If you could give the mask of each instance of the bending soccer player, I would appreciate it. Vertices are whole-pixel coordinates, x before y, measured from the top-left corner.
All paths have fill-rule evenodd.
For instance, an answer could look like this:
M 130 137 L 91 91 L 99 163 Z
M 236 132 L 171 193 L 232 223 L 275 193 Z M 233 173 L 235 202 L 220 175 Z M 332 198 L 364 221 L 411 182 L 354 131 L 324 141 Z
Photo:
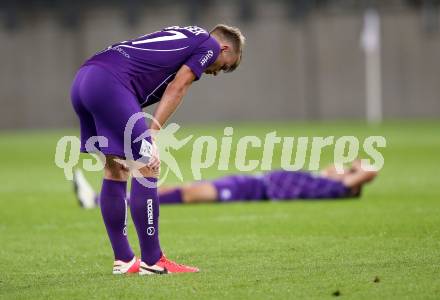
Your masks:
M 371 171 L 362 170 L 360 160 L 355 160 L 350 168 L 346 168 L 343 173 L 339 174 L 334 166 L 329 166 L 316 175 L 309 172 L 299 171 L 285 171 L 281 170 L 268 172 L 262 175 L 233 175 L 210 181 L 191 183 L 175 187 L 159 187 L 159 194 L 160 204 L 193 203 L 224 202 L 267 200 L 324 199 L 333 199 L 359 197 L 363 186 L 374 179 L 378 173 Z M 76 196 L 82 206 L 89 208 L 99 205 L 100 197 L 96 195 L 90 185 L 79 170 L 76 170 L 74 179 Z
M 148 129 L 146 122 L 142 117 L 133 124 L 129 142 L 124 144 L 124 131 L 131 117 L 141 112 L 143 107 L 159 102 L 154 114 L 155 122 L 151 124 L 150 131 L 159 130 L 175 111 L 192 83 L 200 78 L 203 73 L 217 75 L 220 71 L 231 72 L 237 68 L 241 61 L 244 38 L 239 29 L 223 25 L 218 25 L 210 32 L 196 26 L 182 27 L 174 26 L 134 39 L 117 43 L 94 55 L 84 63 L 76 74 L 71 91 L 72 104 L 79 118 L 81 135 L 81 152 L 101 152 L 105 157 L 104 175 L 100 197 L 101 212 L 114 254 L 113 274 L 136 273 L 140 275 L 191 272 L 198 272 L 197 268 L 174 263 L 164 256 L 159 243 L 159 205 L 157 193 L 157 176 L 160 171 L 160 163 L 154 143 L 149 135 L 138 141 L 137 137 L 143 136 Z M 130 209 L 140 244 L 141 260 L 137 259 L 128 242 L 126 226 L 127 205 L 126 198 L 127 181 L 131 174 Z M 129 167 L 133 161 L 139 161 L 135 169 Z M 127 145 L 132 153 L 126 155 Z

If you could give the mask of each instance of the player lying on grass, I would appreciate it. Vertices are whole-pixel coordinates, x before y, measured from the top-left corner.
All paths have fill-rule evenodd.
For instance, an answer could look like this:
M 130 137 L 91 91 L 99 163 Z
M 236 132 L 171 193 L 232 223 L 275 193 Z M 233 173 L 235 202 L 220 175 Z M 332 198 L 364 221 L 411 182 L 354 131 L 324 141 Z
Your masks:
M 138 119 L 133 126 L 128 144 L 124 145 L 124 133 L 132 117 L 142 112 L 143 107 L 159 102 L 154 114 L 155 122 L 151 124 L 150 130 L 159 130 L 178 107 L 191 84 L 201 77 L 203 73 L 217 75 L 220 71 L 231 72 L 237 68 L 241 61 L 244 38 L 238 29 L 224 25 L 218 25 L 210 32 L 196 26 L 181 27 L 173 26 L 135 39 L 117 43 L 94 55 L 82 65 L 75 77 L 71 91 L 72 104 L 79 118 L 81 135 L 81 152 L 94 152 L 99 151 L 105 155 L 104 177 L 100 197 L 100 205 L 103 219 L 113 250 L 115 259 L 113 273 L 118 274 L 139 272 L 140 275 L 191 272 L 198 272 L 197 268 L 176 264 L 165 257 L 160 247 L 158 226 L 159 218 L 159 203 L 157 197 L 157 178 L 160 168 L 160 161 L 150 136 L 137 140 L 149 129 L 144 118 Z M 128 242 L 126 227 L 127 205 L 126 200 L 127 180 L 132 176 L 130 196 L 130 211 L 137 233 L 141 250 L 141 262 L 136 258 Z M 133 165 L 133 160 L 142 163 L 142 167 L 134 169 L 125 167 Z M 126 146 L 129 146 L 132 160 L 126 157 Z M 96 137 L 105 137 L 105 142 L 97 142 Z M 119 162 L 127 159 L 123 165 Z
M 329 166 L 316 175 L 309 172 L 299 171 L 287 171 L 281 170 L 268 172 L 261 175 L 236 175 L 228 176 L 211 181 L 196 182 L 173 187 L 159 187 L 159 200 L 160 204 L 226 202 L 265 200 L 328 199 L 334 199 L 354 197 L 359 197 L 363 186 L 374 179 L 377 173 L 372 171 L 366 171 L 361 168 L 360 160 L 355 160 L 350 168 L 346 168 L 342 174 L 338 174 L 334 166 Z M 82 207 L 91 208 L 99 205 L 100 200 L 80 171 L 76 169 L 74 178 L 75 190 L 77 198 Z

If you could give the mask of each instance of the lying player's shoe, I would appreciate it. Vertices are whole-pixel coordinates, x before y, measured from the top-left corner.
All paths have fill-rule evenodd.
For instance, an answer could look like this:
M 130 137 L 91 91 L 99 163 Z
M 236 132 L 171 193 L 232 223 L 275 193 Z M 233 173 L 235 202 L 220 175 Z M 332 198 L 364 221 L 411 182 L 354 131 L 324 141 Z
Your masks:
M 131 261 L 127 262 L 126 262 L 119 260 L 114 261 L 113 270 L 113 274 L 117 275 L 118 274 L 130 274 L 137 273 L 139 272 L 140 260 L 136 258 L 136 255 Z
M 199 272 L 199 268 L 187 266 L 180 264 L 178 264 L 168 259 L 163 255 L 156 264 L 152 266 L 150 266 L 143 262 L 140 263 L 139 271 L 139 275 L 165 274 L 176 273 L 188 273 Z
M 88 209 L 96 207 L 96 194 L 93 189 L 84 176 L 81 170 L 77 169 L 74 172 L 73 180 L 75 193 L 80 205 L 84 208 Z

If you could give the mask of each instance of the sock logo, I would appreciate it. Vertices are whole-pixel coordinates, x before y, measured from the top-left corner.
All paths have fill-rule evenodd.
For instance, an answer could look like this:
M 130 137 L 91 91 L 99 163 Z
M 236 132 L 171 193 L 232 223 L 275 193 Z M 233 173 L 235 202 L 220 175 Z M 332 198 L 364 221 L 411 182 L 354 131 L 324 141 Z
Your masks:
M 154 235 L 155 231 L 155 228 L 151 226 L 147 228 L 147 235 L 151 236 Z
M 123 235 L 126 236 L 127 236 L 127 211 L 128 213 L 127 207 L 128 203 L 127 205 L 127 198 L 124 199 L 125 205 L 125 217 L 124 222 Z
M 152 199 L 148 199 L 147 202 L 147 219 L 148 225 L 150 225 L 147 229 L 147 235 L 154 235 L 155 231 L 155 229 L 152 225 L 154 224 L 153 217 L 153 201 Z

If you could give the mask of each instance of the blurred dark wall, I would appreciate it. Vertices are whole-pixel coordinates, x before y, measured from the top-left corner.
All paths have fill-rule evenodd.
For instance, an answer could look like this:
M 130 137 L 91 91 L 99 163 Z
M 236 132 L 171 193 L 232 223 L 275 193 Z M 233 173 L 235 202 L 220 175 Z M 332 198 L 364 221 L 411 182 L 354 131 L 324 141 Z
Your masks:
M 247 43 L 242 64 L 236 72 L 214 78 L 205 78 L 194 84 L 174 118 L 178 122 L 281 120 L 328 119 L 344 118 L 355 119 L 365 117 L 365 59 L 360 44 L 363 17 L 361 9 L 347 10 L 335 9 L 322 1 L 319 9 L 309 11 L 307 6 L 292 6 L 281 2 L 245 1 L 241 3 L 208 1 L 195 11 L 189 6 L 178 4 L 159 5 L 157 1 L 150 1 L 152 5 L 140 5 L 130 1 L 132 10 L 122 9 L 118 5 L 82 4 L 85 6 L 63 8 L 63 15 L 52 9 L 37 9 L 23 13 L 17 7 L 15 18 L 2 11 L 4 23 L 0 30 L 0 128 L 70 127 L 78 124 L 70 104 L 69 92 L 71 82 L 77 69 L 85 59 L 113 42 L 135 37 L 167 26 L 191 24 L 190 20 L 208 29 L 220 22 L 239 26 L 247 37 Z M 415 1 L 412 6 L 380 7 L 382 26 L 382 70 L 384 113 L 385 118 L 435 118 L 440 116 L 440 35 L 436 26 L 437 13 L 423 11 Z M 193 1 L 193 7 L 200 7 L 200 1 Z

